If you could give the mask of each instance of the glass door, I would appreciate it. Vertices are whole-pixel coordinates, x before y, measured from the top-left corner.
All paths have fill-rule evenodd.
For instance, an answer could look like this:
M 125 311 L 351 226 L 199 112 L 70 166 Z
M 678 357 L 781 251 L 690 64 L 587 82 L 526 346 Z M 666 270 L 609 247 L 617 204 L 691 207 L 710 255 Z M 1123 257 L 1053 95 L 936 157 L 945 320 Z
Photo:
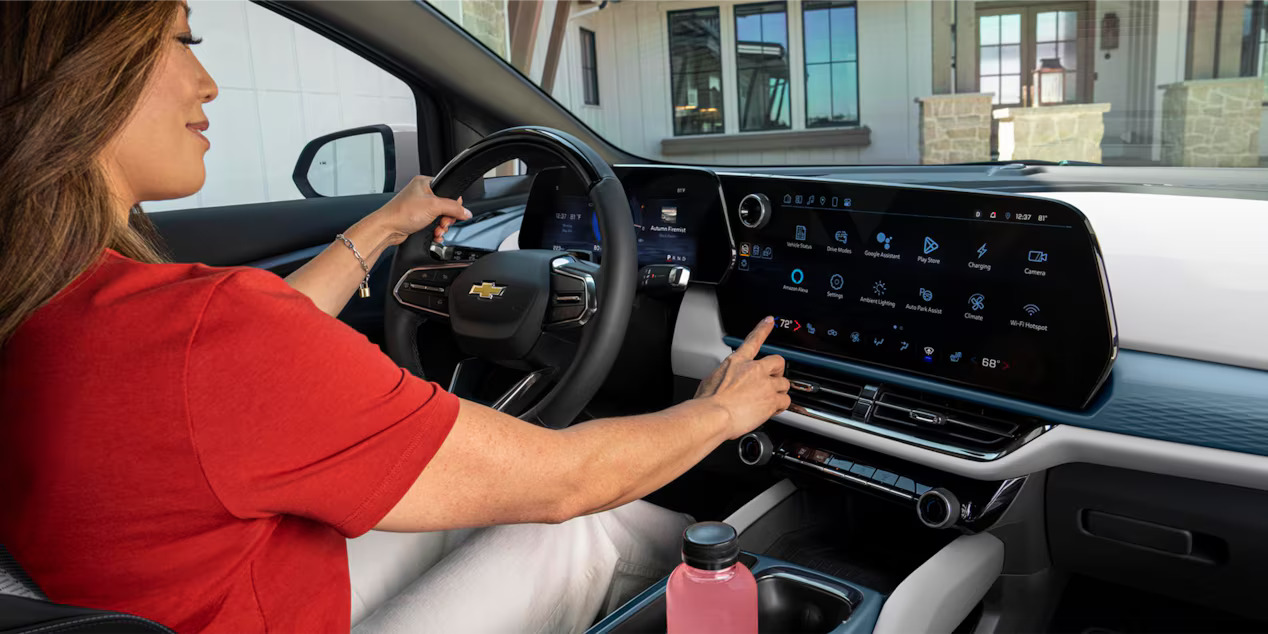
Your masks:
M 1093 33 L 1089 25 L 1087 4 L 1079 2 L 1044 2 L 1009 7 L 989 6 L 977 12 L 978 65 L 979 91 L 994 93 L 993 104 L 1001 106 L 1051 105 L 1065 103 L 1082 103 L 1089 100 L 1091 87 L 1090 56 Z M 1037 86 L 1035 72 L 1042 68 L 1041 83 Z

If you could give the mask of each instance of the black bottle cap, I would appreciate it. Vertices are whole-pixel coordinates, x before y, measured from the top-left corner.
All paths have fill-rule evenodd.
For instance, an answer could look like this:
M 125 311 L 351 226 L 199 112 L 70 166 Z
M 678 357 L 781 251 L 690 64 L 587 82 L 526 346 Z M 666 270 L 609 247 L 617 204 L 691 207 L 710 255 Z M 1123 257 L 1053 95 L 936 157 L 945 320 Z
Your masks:
M 734 565 L 738 560 L 740 552 L 737 531 L 731 526 L 722 522 L 700 522 L 687 527 L 683 534 L 682 559 L 689 566 L 703 570 L 721 570 Z

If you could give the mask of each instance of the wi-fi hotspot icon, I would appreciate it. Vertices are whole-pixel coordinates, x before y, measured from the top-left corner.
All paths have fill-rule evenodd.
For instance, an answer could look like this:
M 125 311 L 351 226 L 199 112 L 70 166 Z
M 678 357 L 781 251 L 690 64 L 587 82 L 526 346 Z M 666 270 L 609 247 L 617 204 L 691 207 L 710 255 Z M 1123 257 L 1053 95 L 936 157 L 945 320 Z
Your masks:
M 1026 304 L 1023 308 L 1028 314 L 1033 317 L 1036 313 L 1040 312 L 1040 308 L 1034 304 Z

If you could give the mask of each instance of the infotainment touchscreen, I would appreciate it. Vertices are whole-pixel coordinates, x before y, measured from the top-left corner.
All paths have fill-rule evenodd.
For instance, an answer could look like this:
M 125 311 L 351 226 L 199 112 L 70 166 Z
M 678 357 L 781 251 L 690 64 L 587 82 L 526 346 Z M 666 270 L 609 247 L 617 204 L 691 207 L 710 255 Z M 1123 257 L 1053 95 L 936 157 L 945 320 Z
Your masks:
M 722 179 L 738 253 L 735 269 L 718 291 L 725 332 L 741 338 L 764 314 L 777 316 L 777 327 L 769 343 L 910 371 L 1060 407 L 1077 408 L 1085 406 L 1107 375 L 1116 349 L 1112 311 L 1094 236 L 1081 212 L 1062 203 L 1037 198 L 946 190 L 723 175 Z

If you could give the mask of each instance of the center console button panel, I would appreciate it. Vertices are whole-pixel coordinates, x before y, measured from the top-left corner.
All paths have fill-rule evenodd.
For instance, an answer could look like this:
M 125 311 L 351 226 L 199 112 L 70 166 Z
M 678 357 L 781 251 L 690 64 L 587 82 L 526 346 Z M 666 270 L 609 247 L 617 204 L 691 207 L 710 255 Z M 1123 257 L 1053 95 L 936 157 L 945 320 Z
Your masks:
M 984 530 L 998 519 L 1020 490 L 1026 478 L 1016 478 L 1001 482 L 978 481 L 943 472 L 864 449 L 829 440 L 810 433 L 771 422 L 759 431 L 742 438 L 739 448 L 741 460 L 752 467 L 762 464 L 749 459 L 748 454 L 755 449 L 744 440 L 759 437 L 773 446 L 770 459 L 771 466 L 821 478 L 907 506 L 925 526 L 938 529 L 955 528 L 968 534 Z

